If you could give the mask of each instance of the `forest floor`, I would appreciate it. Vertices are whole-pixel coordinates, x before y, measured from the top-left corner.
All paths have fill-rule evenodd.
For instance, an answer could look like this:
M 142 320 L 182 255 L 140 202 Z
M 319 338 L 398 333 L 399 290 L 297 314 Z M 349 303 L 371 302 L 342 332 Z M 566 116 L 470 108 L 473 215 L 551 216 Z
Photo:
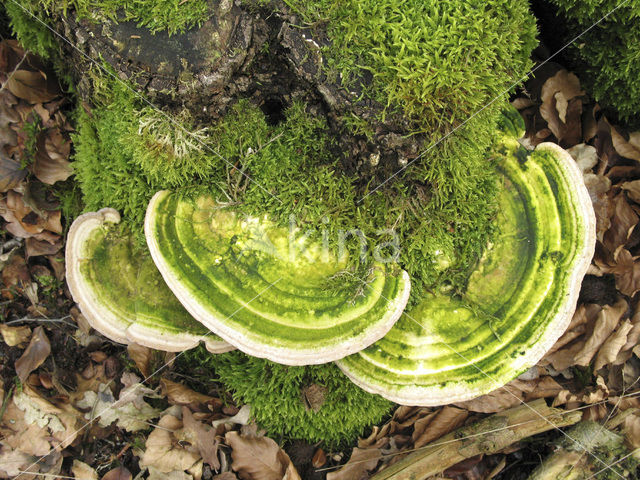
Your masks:
M 225 392 L 165 354 L 134 345 L 117 345 L 93 331 L 74 304 L 64 279 L 64 222 L 55 192 L 71 184 L 68 102 L 42 64 L 13 42 L 0 42 L 0 214 L 0 264 L 2 279 L 0 307 L 0 477 L 35 478 L 129 479 L 147 474 L 150 479 L 231 479 L 270 480 L 305 478 L 364 479 L 407 457 L 407 452 L 431 448 L 447 434 L 483 418 L 541 398 L 562 411 L 581 411 L 582 420 L 593 420 L 623 437 L 629 450 L 640 447 L 640 259 L 640 132 L 631 133 L 610 123 L 574 75 L 556 64 L 547 63 L 512 101 L 528 125 L 523 144 L 528 147 L 551 140 L 568 149 L 581 168 L 596 211 L 598 245 L 570 328 L 538 365 L 503 388 L 475 400 L 435 408 L 399 407 L 387 422 L 372 429 L 352 447 L 338 452 L 297 440 L 279 445 L 250 422 L 247 408 L 234 403 Z M 523 479 L 559 446 L 563 433 L 555 428 L 497 450 L 478 454 L 449 467 L 440 477 L 464 480 Z M 623 458 L 609 457 L 617 476 L 633 477 Z M 595 466 L 593 479 L 613 472 Z M 590 457 L 589 453 L 575 458 L 576 465 Z M 10 154 L 18 152 L 21 164 L 11 160 Z M 474 435 L 479 443 L 484 431 Z

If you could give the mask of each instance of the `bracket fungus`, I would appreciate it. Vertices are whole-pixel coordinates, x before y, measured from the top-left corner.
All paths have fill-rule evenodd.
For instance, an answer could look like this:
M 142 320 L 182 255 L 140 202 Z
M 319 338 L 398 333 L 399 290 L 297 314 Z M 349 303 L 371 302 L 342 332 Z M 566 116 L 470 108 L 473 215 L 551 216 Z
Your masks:
M 513 138 L 505 138 L 496 165 L 504 179 L 494 237 L 469 280 L 466 292 L 460 298 L 441 294 L 428 297 L 404 315 L 384 338 L 360 352 L 336 362 L 344 373 L 362 388 L 401 404 L 432 406 L 470 399 L 499 388 L 536 363 L 551 347 L 568 326 L 576 306 L 582 279 L 590 263 L 595 247 L 595 215 L 580 172 L 570 155 L 556 144 L 542 143 L 532 153 L 526 150 Z
M 248 354 L 288 365 L 306 365 L 330 362 L 360 350 L 384 336 L 401 315 L 409 297 L 410 285 L 408 274 L 393 264 L 375 263 L 357 282 L 339 278 L 345 272 L 346 260 L 323 250 L 319 244 L 311 243 L 305 248 L 296 241 L 291 242 L 289 230 L 275 225 L 266 218 L 243 218 L 231 209 L 218 207 L 212 198 L 204 196 L 192 200 L 161 190 L 150 201 L 145 219 L 145 234 L 152 257 L 168 285 L 189 312 L 203 324 L 231 344 Z M 331 288 L 331 280 L 339 282 L 339 288 Z M 293 254 L 299 248 L 304 251 Z
M 134 342 L 152 348 L 168 351 L 179 351 L 194 347 L 202 341 L 211 353 L 220 353 L 232 350 L 232 346 L 218 338 L 190 316 L 167 287 L 149 255 L 142 255 L 133 249 L 131 238 L 119 231 L 117 225 L 120 221 L 120 214 L 112 208 L 104 208 L 97 212 L 85 213 L 75 220 L 69 230 L 65 255 L 67 270 L 67 281 L 71 294 L 92 327 L 109 338 L 120 343 Z

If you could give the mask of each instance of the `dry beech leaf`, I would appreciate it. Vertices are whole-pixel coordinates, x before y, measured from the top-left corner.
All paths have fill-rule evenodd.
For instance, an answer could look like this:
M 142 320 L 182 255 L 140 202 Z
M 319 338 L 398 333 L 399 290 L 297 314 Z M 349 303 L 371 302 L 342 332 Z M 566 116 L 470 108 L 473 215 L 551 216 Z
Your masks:
M 599 349 L 616 327 L 621 317 L 627 310 L 628 305 L 624 299 L 620 298 L 613 306 L 605 305 L 599 313 L 592 333 L 586 341 L 584 345 L 575 358 L 575 365 L 587 366 Z
M 151 367 L 153 352 L 150 348 L 142 346 L 132 341 L 127 347 L 127 351 L 131 360 L 133 360 L 145 379 L 149 376 L 151 372 Z
M 584 182 L 590 196 L 596 216 L 596 233 L 598 240 L 603 241 L 605 233 L 610 229 L 611 225 L 610 215 L 611 203 L 607 194 L 611 188 L 611 180 L 606 177 L 592 173 L 586 173 L 584 176 Z
M 22 167 L 21 162 L 10 157 L 4 152 L 1 143 L 0 145 L 0 192 L 6 192 L 11 189 L 18 187 L 27 175 L 27 170 Z
M 616 129 L 618 128 L 611 126 L 611 136 L 614 148 L 620 156 L 638 161 L 640 161 L 640 131 L 634 132 L 629 135 L 629 140 L 626 140 L 622 134 Z
M 32 167 L 32 171 L 37 178 L 44 183 L 51 185 L 58 181 L 64 181 L 73 173 L 70 162 L 68 160 L 70 152 L 70 142 L 64 139 L 59 129 L 52 129 L 47 132 L 46 136 L 42 135 L 38 141 L 35 161 Z
M 50 101 L 59 96 L 61 93 L 57 84 L 51 77 L 40 71 L 16 70 L 7 81 L 7 89 L 14 95 L 30 103 L 45 103 Z
M 640 417 L 634 414 L 626 417 L 623 424 L 623 431 L 625 440 L 632 449 L 640 448 Z
M 218 399 L 204 394 L 199 393 L 179 383 L 173 382 L 163 377 L 160 382 L 163 392 L 167 397 L 170 404 L 177 405 L 187 405 L 195 403 L 208 403 L 213 401 L 220 402 Z
M 74 459 L 71 469 L 73 475 L 76 480 L 98 480 L 98 475 L 96 471 L 92 467 L 87 464 L 76 459 Z
M 470 413 L 467 410 L 450 406 L 445 406 L 436 413 L 426 427 L 423 433 L 418 437 L 413 439 L 416 448 L 423 446 L 437 439 L 462 425 Z
M 216 430 L 212 427 L 194 419 L 193 415 L 187 407 L 182 407 L 183 419 L 183 427 L 182 431 L 183 435 L 183 439 L 188 441 L 192 445 L 196 447 L 204 462 L 208 464 L 216 471 L 220 469 L 220 463 L 217 454 L 219 442 L 216 438 Z
M 640 204 L 640 180 L 633 180 L 635 181 L 625 182 L 621 185 L 622 190 L 626 192 L 631 200 L 635 202 Z
M 234 473 L 230 472 L 225 472 L 218 475 L 214 475 L 211 480 L 238 480 L 236 475 Z
M 573 146 L 567 150 L 575 161 L 582 172 L 585 173 L 592 172 L 592 169 L 597 165 L 598 161 L 597 151 L 593 146 L 582 143 Z
M 124 467 L 116 467 L 105 474 L 100 480 L 132 480 L 132 475 L 130 471 Z
M 544 376 L 532 380 L 524 381 L 520 379 L 515 379 L 504 386 L 490 393 L 469 401 L 457 403 L 455 405 L 474 412 L 485 413 L 493 413 L 502 411 L 525 402 L 531 401 L 538 398 L 553 397 L 564 389 L 550 376 Z
M 60 251 L 62 247 L 62 237 L 59 237 L 58 240 L 53 243 L 47 241 L 39 240 L 33 237 L 25 239 L 26 253 L 28 258 L 45 255 L 53 255 Z
M 630 236 L 633 229 L 638 223 L 639 217 L 631 207 L 628 202 L 625 195 L 622 192 L 615 196 L 612 201 L 614 209 L 610 227 L 603 237 L 603 242 L 605 246 L 609 251 L 614 252 L 620 245 L 625 245 Z
M 23 344 L 28 342 L 31 337 L 31 329 L 27 326 L 20 326 L 14 327 L 3 324 L 0 324 L 0 333 L 2 336 L 4 341 L 7 345 L 11 347 Z
M 18 376 L 22 382 L 25 382 L 30 373 L 39 367 L 44 362 L 51 352 L 51 347 L 48 339 L 42 327 L 38 326 L 33 332 L 30 343 L 22 355 L 15 363 L 15 369 Z
M 293 480 L 299 480 L 300 478 L 287 454 L 281 449 L 275 441 L 267 437 L 249 436 L 240 435 L 236 432 L 228 432 L 225 436 L 225 441 L 232 449 L 232 467 L 238 474 L 242 480 Z
M 165 415 L 159 420 L 158 425 L 151 433 L 146 441 L 146 449 L 140 462 L 141 467 L 146 466 L 152 466 L 165 473 L 171 472 L 175 470 L 182 471 L 187 470 L 193 466 L 201 459 L 198 453 L 189 451 L 181 446 L 173 440 L 172 432 L 181 429 L 183 425 L 180 419 L 172 415 Z
M 381 450 L 372 448 L 370 449 L 362 449 L 355 447 L 348 462 L 338 470 L 327 474 L 327 480 L 359 480 L 369 478 L 367 473 L 375 469 L 382 455 Z
M 632 328 L 632 324 L 629 320 L 625 320 L 623 323 L 619 324 L 617 329 L 606 340 L 599 349 L 597 355 L 594 366 L 594 371 L 597 371 L 604 366 L 614 362 L 622 348 L 626 343 L 628 334 Z

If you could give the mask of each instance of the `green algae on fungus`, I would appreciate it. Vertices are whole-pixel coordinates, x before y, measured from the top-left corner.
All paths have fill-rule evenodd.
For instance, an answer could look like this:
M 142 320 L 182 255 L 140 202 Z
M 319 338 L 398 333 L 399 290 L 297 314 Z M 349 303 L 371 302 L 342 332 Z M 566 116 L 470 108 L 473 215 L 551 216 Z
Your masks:
M 360 352 L 337 362 L 342 371 L 362 388 L 402 404 L 435 405 L 474 398 L 500 387 L 536 363 L 567 328 L 575 308 L 582 279 L 590 263 L 595 247 L 595 215 L 580 172 L 570 155 L 555 144 L 545 143 L 529 154 L 513 139 L 506 139 L 501 160 L 498 164 L 504 183 L 500 197 L 500 207 L 496 222 L 497 232 L 469 281 L 466 292 L 461 298 L 442 295 L 427 297 L 403 316 L 384 338 Z
M 288 365 L 302 365 L 326 363 L 358 351 L 382 337 L 401 315 L 409 297 L 410 283 L 407 273 L 392 263 L 371 263 L 361 281 L 345 281 L 335 289 L 335 279 L 349 273 L 346 252 L 341 258 L 315 242 L 305 246 L 303 238 L 292 239 L 292 232 L 274 224 L 266 217 L 241 217 L 229 208 L 222 208 L 209 196 L 187 199 L 167 191 L 159 191 L 149 203 L 145 220 L 145 233 L 152 258 L 172 291 L 194 317 L 222 338 L 246 353 Z
M 96 212 L 86 213 L 76 219 L 69 230 L 65 255 L 68 285 L 74 299 L 93 328 L 116 342 L 123 343 L 135 342 L 148 347 L 168 351 L 179 351 L 195 347 L 202 341 L 208 350 L 215 353 L 228 351 L 234 348 L 211 333 L 188 314 L 165 284 L 148 253 L 134 247 L 131 237 L 117 227 L 121 217 L 115 209 L 106 208 Z

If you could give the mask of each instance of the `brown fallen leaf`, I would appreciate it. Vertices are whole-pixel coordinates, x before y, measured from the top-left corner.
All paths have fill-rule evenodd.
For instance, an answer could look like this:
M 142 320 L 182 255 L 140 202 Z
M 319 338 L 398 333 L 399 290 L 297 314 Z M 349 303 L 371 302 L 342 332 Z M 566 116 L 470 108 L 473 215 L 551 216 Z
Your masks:
M 640 203 L 640 180 L 633 180 L 635 181 L 624 182 L 621 187 L 623 191 L 627 192 L 630 199 L 637 203 Z
M 281 449 L 275 441 L 267 437 L 249 436 L 241 435 L 237 432 L 232 431 L 225 434 L 225 441 L 232 449 L 232 469 L 237 472 L 241 479 L 246 480 L 295 480 L 299 480 L 300 478 L 288 455 Z
M 212 427 L 194 419 L 193 415 L 187 407 L 182 407 L 183 419 L 183 426 L 181 439 L 188 441 L 192 445 L 196 447 L 204 462 L 208 464 L 216 471 L 220 469 L 220 463 L 218 457 L 218 450 L 219 442 L 216 438 L 216 430 Z
M 96 471 L 92 467 L 87 464 L 76 459 L 74 459 L 71 469 L 73 475 L 76 480 L 98 480 L 98 475 Z
M 613 214 L 611 218 L 611 225 L 607 232 L 603 235 L 603 243 L 610 252 L 615 252 L 618 247 L 626 244 L 634 227 L 638 224 L 639 218 L 633 209 L 629 204 L 624 193 L 621 192 L 612 199 L 613 208 Z
M 584 176 L 584 181 L 590 196 L 596 217 L 596 236 L 599 241 L 603 242 L 605 234 L 611 226 L 611 212 L 613 208 L 608 193 L 611 188 L 611 180 L 607 177 L 587 172 Z
M 130 359 L 133 360 L 137 367 L 140 371 L 145 379 L 151 374 L 151 365 L 153 354 L 153 350 L 147 347 L 142 346 L 132 341 L 127 347 L 127 351 Z
M 237 477 L 234 473 L 230 472 L 224 472 L 224 473 L 217 475 L 212 476 L 212 480 L 238 480 Z
M 368 478 L 368 472 L 375 469 L 382 455 L 380 449 L 362 449 L 355 447 L 348 462 L 338 470 L 327 474 L 327 480 L 362 480 Z
M 100 480 L 132 480 L 132 475 L 130 471 L 124 467 L 120 466 L 113 469 L 106 473 Z
M 173 437 L 172 432 L 181 429 L 183 425 L 180 419 L 172 415 L 167 414 L 160 419 L 157 426 L 148 437 L 145 444 L 146 448 L 140 463 L 140 467 L 152 466 L 163 472 L 167 473 L 176 470 L 182 471 L 187 470 L 196 464 L 200 459 L 199 453 L 189 451 L 179 444 L 177 440 Z
M 51 352 L 51 346 L 42 326 L 38 326 L 34 331 L 29 344 L 22 356 L 15 362 L 15 369 L 18 376 L 22 382 L 25 382 L 30 373 L 39 367 L 44 362 Z
M 423 432 L 419 435 L 414 435 L 413 440 L 415 448 L 419 448 L 437 439 L 462 425 L 467 418 L 469 414 L 468 410 L 451 406 L 445 406 L 436 413 L 425 427 Z
M 628 307 L 627 303 L 624 299 L 620 298 L 613 306 L 605 305 L 602 309 L 598 316 L 591 334 L 587 339 L 581 349 L 576 355 L 574 365 L 587 366 L 598 351 L 600 347 L 606 340 L 616 327 L 623 314 L 626 313 Z
M 486 413 L 493 413 L 502 411 L 525 402 L 529 402 L 538 398 L 553 397 L 564 389 L 551 376 L 543 376 L 532 380 L 525 381 L 516 379 L 490 393 L 469 401 L 457 403 L 455 405 L 473 412 Z
M 623 427 L 623 432 L 626 442 L 631 449 L 635 449 L 640 448 L 640 416 L 638 416 L 638 411 L 635 414 L 627 416 L 624 420 Z
M 70 152 L 70 141 L 64 138 L 59 129 L 51 129 L 42 135 L 38 139 L 35 161 L 31 168 L 33 173 L 41 182 L 51 185 L 58 181 L 64 181 L 73 173 L 70 162 L 68 160 Z
M 30 103 L 45 103 L 58 97 L 61 93 L 57 83 L 53 78 L 42 71 L 32 71 L 21 69 L 16 71 L 7 79 L 7 88 L 11 93 L 17 97 L 25 100 Z
M 0 333 L 2 336 L 4 341 L 7 345 L 11 347 L 23 344 L 29 341 L 31 337 L 31 329 L 27 326 L 18 326 L 14 327 L 4 324 L 0 324 Z
M 549 128 L 556 137 L 561 145 L 574 145 L 580 142 L 582 135 L 582 101 L 580 97 L 586 93 L 580 88 L 580 82 L 576 76 L 566 70 L 560 70 L 546 81 L 542 87 L 541 96 L 542 104 L 539 111 L 541 116 L 547 121 Z
M 18 187 L 27 175 L 28 171 L 24 168 L 22 166 L 20 161 L 12 158 L 3 151 L 2 145 L 0 145 L 0 192 L 6 192 L 11 189 Z
M 616 329 L 607 339 L 598 350 L 597 356 L 594 365 L 594 371 L 597 371 L 605 365 L 615 362 L 619 353 L 626 343 L 628 334 L 631 330 L 633 326 L 629 320 L 626 320 L 618 325 Z
M 614 147 L 617 153 L 623 157 L 638 161 L 640 161 L 640 131 L 637 131 L 630 134 L 628 140 L 619 132 L 617 128 L 612 126 L 611 129 L 611 136 Z
M 204 404 L 212 402 L 221 404 L 220 400 L 215 398 L 195 391 L 182 384 L 171 381 L 163 377 L 160 382 L 163 392 L 167 397 L 170 404 L 177 405 L 185 405 L 201 403 Z

